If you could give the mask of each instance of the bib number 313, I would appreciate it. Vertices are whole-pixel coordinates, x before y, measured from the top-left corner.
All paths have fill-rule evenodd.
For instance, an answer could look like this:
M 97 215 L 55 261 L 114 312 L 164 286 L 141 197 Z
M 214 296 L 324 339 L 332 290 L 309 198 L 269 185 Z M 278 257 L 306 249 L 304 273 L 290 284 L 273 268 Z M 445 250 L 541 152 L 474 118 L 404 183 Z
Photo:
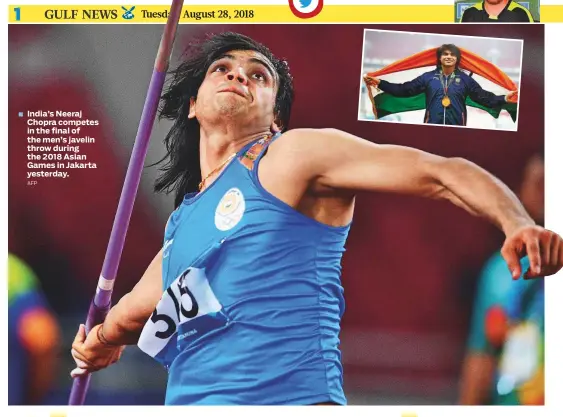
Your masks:
M 210 331 L 226 326 L 228 321 L 219 302 L 215 296 L 210 286 L 204 269 L 189 268 L 178 277 L 163 294 L 159 303 L 144 327 L 138 343 L 139 348 L 152 357 L 166 365 L 182 350 Z

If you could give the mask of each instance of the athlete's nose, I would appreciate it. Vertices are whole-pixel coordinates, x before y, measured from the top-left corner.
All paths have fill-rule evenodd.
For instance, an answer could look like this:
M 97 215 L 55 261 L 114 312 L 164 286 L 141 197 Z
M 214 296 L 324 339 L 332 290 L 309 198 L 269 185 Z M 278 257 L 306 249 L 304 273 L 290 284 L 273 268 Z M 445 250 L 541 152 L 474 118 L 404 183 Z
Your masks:
M 229 81 L 233 81 L 235 80 L 244 85 L 247 85 L 248 81 L 248 79 L 245 74 L 243 70 L 232 70 L 227 73 L 227 77 Z

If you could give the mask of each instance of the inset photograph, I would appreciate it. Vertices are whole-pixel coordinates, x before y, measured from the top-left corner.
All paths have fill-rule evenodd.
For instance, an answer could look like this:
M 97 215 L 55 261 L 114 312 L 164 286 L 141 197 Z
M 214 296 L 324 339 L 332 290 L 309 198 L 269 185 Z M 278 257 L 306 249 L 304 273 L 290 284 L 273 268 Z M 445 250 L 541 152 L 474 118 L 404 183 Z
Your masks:
M 362 79 L 360 91 L 358 119 L 362 121 L 381 121 L 414 124 L 424 124 L 512 131 L 517 131 L 519 90 L 522 62 L 523 40 L 376 30 L 365 30 L 362 59 Z
M 455 0 L 455 22 L 496 23 L 503 22 L 507 23 L 532 22 L 540 22 L 540 0 L 523 1 L 503 0 Z

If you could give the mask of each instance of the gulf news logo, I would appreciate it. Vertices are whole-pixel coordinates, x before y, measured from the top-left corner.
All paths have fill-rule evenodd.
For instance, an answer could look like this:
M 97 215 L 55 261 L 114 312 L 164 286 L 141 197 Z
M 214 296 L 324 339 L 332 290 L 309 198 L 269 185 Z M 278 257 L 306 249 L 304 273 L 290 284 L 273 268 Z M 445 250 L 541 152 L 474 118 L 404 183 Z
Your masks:
M 134 19 L 134 14 L 135 6 L 130 7 L 128 6 L 121 6 L 121 10 L 116 8 L 102 8 L 96 9 L 92 8 L 84 9 L 49 9 L 45 11 L 45 18 L 49 20 L 79 20 L 116 20 L 119 18 L 126 20 Z
M 318 15 L 321 11 L 323 7 L 323 0 L 288 0 L 290 9 L 294 15 L 300 18 L 305 19 L 311 18 Z

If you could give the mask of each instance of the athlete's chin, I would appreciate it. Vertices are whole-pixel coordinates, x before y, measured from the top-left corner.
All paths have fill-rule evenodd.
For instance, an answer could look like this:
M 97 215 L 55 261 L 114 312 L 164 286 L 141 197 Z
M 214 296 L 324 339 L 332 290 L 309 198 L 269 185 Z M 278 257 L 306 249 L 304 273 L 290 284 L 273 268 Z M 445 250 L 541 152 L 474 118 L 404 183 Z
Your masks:
M 235 117 L 239 115 L 247 112 L 246 108 L 239 101 L 239 103 L 231 101 L 223 101 L 216 106 L 216 112 L 222 117 Z

